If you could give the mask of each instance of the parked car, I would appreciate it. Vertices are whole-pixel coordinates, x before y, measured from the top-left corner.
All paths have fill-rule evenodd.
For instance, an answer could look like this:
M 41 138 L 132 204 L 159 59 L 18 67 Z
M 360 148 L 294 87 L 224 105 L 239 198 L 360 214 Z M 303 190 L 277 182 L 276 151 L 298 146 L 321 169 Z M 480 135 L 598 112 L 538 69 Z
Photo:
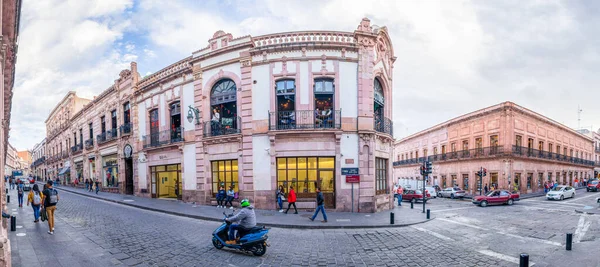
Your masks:
M 438 193 L 438 197 L 461 198 L 462 198 L 465 196 L 466 192 L 460 188 L 458 187 L 448 187 L 450 188 L 446 188 Z
M 571 198 L 575 197 L 575 188 L 569 186 L 563 185 L 556 187 L 552 189 L 546 194 L 546 198 L 549 200 L 562 200 L 565 198 Z
M 435 187 L 424 187 L 426 188 L 426 192 L 432 196 L 433 198 L 437 198 L 437 192 L 438 192 Z
M 592 191 L 596 192 L 600 191 L 600 181 L 598 179 L 594 179 L 594 180 L 589 181 L 586 190 L 588 192 Z
M 405 201 L 413 202 L 414 203 L 418 201 L 422 201 L 423 199 L 423 197 L 422 190 L 406 189 L 408 190 L 404 190 L 404 194 L 402 196 L 402 200 Z M 428 193 L 426 193 L 425 203 L 426 202 L 431 198 L 431 195 Z
M 30 185 L 29 181 L 26 181 L 22 184 L 24 185 L 23 190 L 26 191 L 30 191 L 31 189 L 31 183 Z
M 484 207 L 491 205 L 505 204 L 512 205 L 516 201 L 520 201 L 520 195 L 517 193 L 511 193 L 506 190 L 495 190 L 488 192 L 488 194 L 481 196 L 477 196 L 473 198 L 472 203 L 479 206 Z

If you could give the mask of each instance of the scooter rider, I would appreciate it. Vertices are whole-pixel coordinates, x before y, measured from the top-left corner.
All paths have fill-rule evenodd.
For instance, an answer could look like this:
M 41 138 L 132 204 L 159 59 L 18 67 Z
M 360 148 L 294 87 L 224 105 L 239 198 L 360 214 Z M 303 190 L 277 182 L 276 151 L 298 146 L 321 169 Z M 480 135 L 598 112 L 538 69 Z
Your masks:
M 239 224 L 231 224 L 229 227 L 229 240 L 225 242 L 230 245 L 238 243 L 235 237 L 235 231 L 242 229 L 250 229 L 256 226 L 256 216 L 254 211 L 254 207 L 250 205 L 249 199 L 243 199 L 240 203 L 242 209 L 235 215 L 231 217 L 226 219 L 229 222 L 239 222 Z

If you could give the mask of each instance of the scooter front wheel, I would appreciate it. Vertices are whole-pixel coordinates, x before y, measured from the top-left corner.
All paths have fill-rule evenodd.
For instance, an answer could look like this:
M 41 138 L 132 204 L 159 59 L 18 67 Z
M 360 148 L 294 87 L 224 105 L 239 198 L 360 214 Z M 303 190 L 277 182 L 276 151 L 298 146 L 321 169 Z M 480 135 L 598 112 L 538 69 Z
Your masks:
M 222 249 L 224 246 L 225 245 L 221 243 L 217 238 L 213 237 L 212 242 L 213 246 L 218 249 Z
M 256 256 L 263 256 L 266 252 L 267 251 L 267 247 L 265 243 L 264 242 L 262 243 L 257 243 L 257 244 L 253 246 L 252 253 Z

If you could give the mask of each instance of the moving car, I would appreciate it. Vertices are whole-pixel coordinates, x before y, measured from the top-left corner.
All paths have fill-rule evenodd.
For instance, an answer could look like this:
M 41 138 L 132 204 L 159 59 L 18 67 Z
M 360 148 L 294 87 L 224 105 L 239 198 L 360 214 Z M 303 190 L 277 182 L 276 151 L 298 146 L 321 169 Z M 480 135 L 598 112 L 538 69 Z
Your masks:
M 517 193 L 511 193 L 506 190 L 495 190 L 488 192 L 488 194 L 481 196 L 477 196 L 473 198 L 472 203 L 479 206 L 484 207 L 491 205 L 505 204 L 512 205 L 516 201 L 520 201 L 520 195 Z
M 402 200 L 405 201 L 413 202 L 414 203 L 418 201 L 423 201 L 423 195 L 421 190 L 407 189 L 408 190 L 404 190 L 404 194 L 402 196 Z M 426 195 L 425 202 L 427 202 L 431 197 L 431 196 L 428 192 Z
M 449 187 L 451 188 L 446 188 L 438 193 L 438 197 L 461 198 L 462 198 L 465 196 L 466 192 L 460 188 L 458 187 Z
M 437 198 L 437 191 L 435 187 L 425 187 L 427 193 L 431 195 L 433 198 Z
M 546 198 L 549 200 L 562 200 L 565 198 L 571 198 L 575 197 L 575 189 L 572 187 L 564 185 L 560 185 L 552 189 L 546 194 Z
M 600 191 L 600 181 L 598 179 L 594 179 L 594 180 L 589 181 L 587 186 L 586 189 L 587 192 L 593 191 L 596 192 Z
M 30 181 L 25 181 L 23 184 L 23 190 L 26 191 L 30 191 L 32 187 L 30 183 L 28 182 Z

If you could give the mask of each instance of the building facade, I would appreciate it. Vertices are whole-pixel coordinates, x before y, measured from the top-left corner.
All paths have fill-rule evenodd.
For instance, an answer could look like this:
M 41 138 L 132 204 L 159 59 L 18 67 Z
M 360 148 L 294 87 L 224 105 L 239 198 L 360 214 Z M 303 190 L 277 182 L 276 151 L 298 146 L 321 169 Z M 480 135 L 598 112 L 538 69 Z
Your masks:
M 0 41 L 2 48 L 0 51 L 0 80 L 0 166 L 6 166 L 7 155 L 9 143 L 8 142 L 9 137 L 13 90 L 15 73 L 15 68 L 19 27 L 21 4 L 21 0 L 1 0 L 0 4 L 1 25 L 0 26 L 1 32 Z M 3 220 L 0 224 L 0 266 L 11 266 L 10 253 L 10 243 L 7 232 L 7 220 Z M 6 209 L 6 198 L 3 193 L 0 199 L 0 207 L 4 212 Z M 5 168 L 0 168 L 0 178 L 10 173 L 5 173 Z M 5 192 L 5 183 L 0 183 L 0 192 Z
M 17 151 L 10 143 L 6 146 L 7 149 L 5 155 L 4 170 L 4 174 L 9 176 L 13 176 L 13 171 L 19 169 L 19 161 Z
M 46 175 L 48 179 L 57 180 L 67 183 L 70 181 L 70 176 L 66 175 L 71 162 L 70 157 L 70 149 L 74 143 L 70 129 L 73 116 L 83 109 L 91 100 L 79 97 L 74 91 L 70 91 L 65 96 L 51 112 L 45 122 L 47 131 L 46 142 Z
M 595 164 L 594 159 L 595 154 L 593 139 L 583 135 L 561 124 L 539 114 L 510 102 L 506 102 L 458 117 L 397 141 L 395 147 L 394 177 L 401 185 L 416 184 L 414 180 L 421 180 L 418 169 L 424 160 L 433 161 L 434 172 L 426 183 L 443 187 L 458 186 L 473 194 L 478 194 L 480 190 L 484 186 L 515 190 L 524 193 L 541 191 L 545 182 L 555 182 L 573 185 L 576 180 L 592 177 Z M 482 183 L 475 173 L 484 167 L 487 171 Z
M 31 169 L 30 168 L 32 160 L 31 152 L 27 150 L 23 151 L 17 151 L 18 163 L 18 169 L 23 173 L 21 174 L 25 177 L 29 177 L 31 173 Z
M 46 166 L 45 162 L 46 158 L 46 139 L 44 138 L 41 142 L 35 145 L 32 150 L 32 161 L 31 168 L 32 176 L 38 181 L 47 181 L 46 174 Z
M 592 131 L 585 129 L 577 131 L 593 139 L 594 145 L 594 160 L 596 164 L 595 163 L 594 173 L 594 177 L 599 178 L 600 178 L 600 129 L 597 130 L 599 131 Z

